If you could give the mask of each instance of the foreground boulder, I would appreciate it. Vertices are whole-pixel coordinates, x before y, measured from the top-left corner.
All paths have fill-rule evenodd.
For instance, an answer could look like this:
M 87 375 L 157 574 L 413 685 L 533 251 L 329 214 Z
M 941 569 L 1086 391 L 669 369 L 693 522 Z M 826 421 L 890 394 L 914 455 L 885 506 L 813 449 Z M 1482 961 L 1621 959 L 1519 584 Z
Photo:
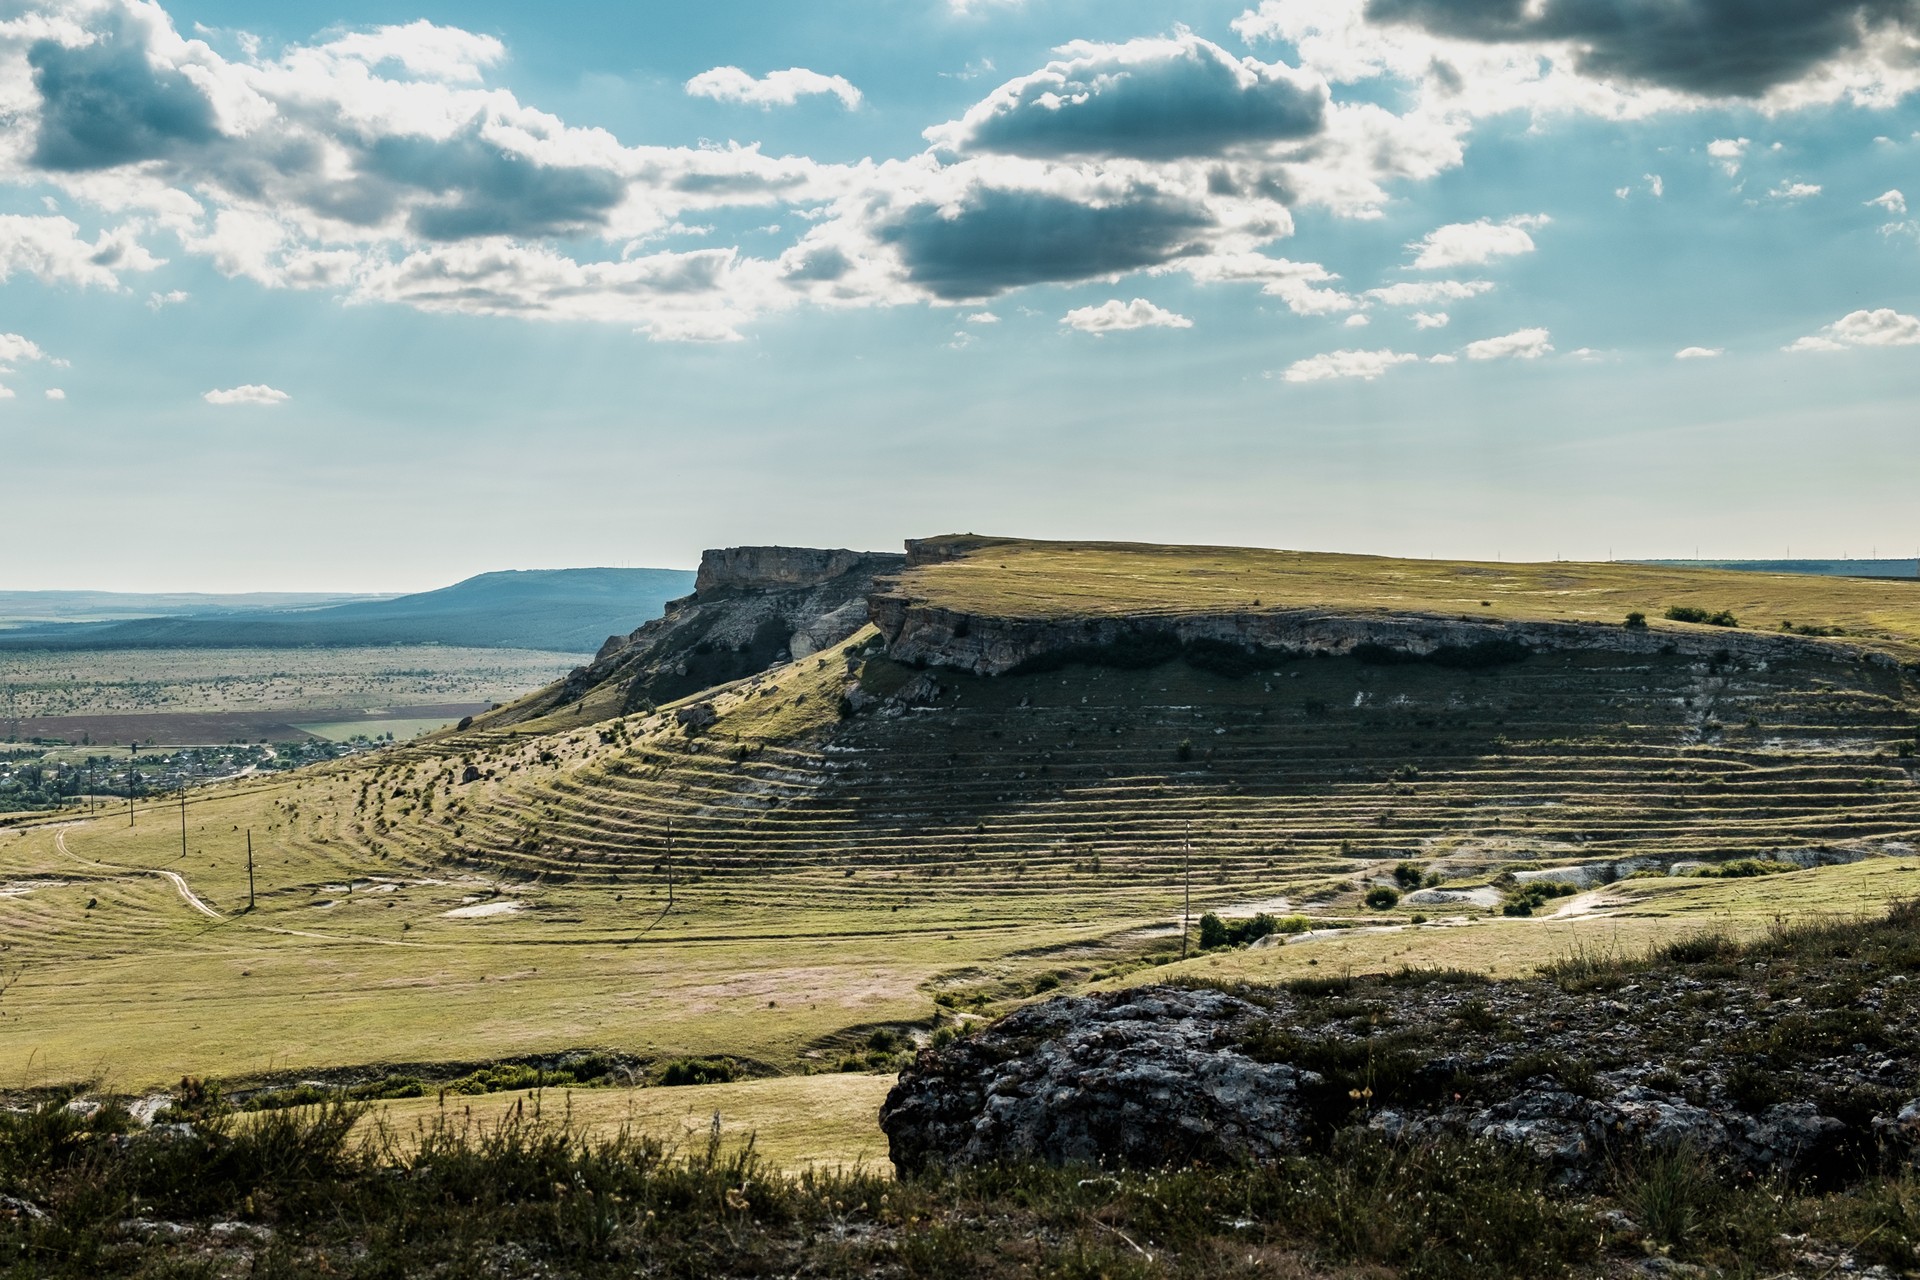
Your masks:
M 1363 1129 L 1406 1141 L 1445 1137 L 1483 1141 L 1535 1158 L 1575 1185 L 1639 1151 L 1687 1149 L 1740 1176 L 1833 1179 L 1912 1163 L 1920 1142 L 1920 1003 L 1908 969 L 1920 969 L 1920 948 L 1910 931 L 1867 926 L 1851 941 L 1844 931 L 1744 954 L 1729 948 L 1697 948 L 1700 958 L 1563 980 L 1489 983 L 1465 974 L 1422 973 L 1236 991 L 1158 987 L 1057 999 L 1023 1009 L 974 1035 L 918 1055 L 880 1113 L 894 1165 L 904 1176 L 939 1167 L 1031 1160 L 1134 1166 L 1265 1161 L 1326 1146 L 1344 1129 Z
M 1025 1009 L 940 1053 L 924 1055 L 889 1097 L 880 1116 L 897 1169 L 906 1174 L 941 1164 L 972 1164 L 1011 1159 L 1144 1165 L 1271 1158 L 1298 1150 L 1303 1140 L 1300 1087 L 1323 1083 L 1320 1077 L 1284 1064 L 1259 1063 L 1234 1049 L 1235 1036 L 1260 1010 L 1216 991 L 1150 988 L 1110 997 L 1060 999 Z

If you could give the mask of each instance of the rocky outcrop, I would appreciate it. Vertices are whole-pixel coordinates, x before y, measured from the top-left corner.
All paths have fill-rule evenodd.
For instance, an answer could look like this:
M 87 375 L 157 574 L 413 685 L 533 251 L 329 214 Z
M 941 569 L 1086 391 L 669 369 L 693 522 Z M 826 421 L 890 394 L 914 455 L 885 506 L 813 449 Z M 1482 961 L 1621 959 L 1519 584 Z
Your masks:
M 1217 992 L 1146 988 L 1114 998 L 1058 1000 L 1027 1008 L 941 1054 L 925 1056 L 889 1097 L 881 1114 L 893 1161 L 903 1175 L 935 1166 L 1013 1160 L 1151 1165 L 1270 1159 L 1299 1149 L 1305 1113 L 1297 1098 L 1302 1085 L 1319 1085 L 1322 1077 L 1286 1065 L 1258 1063 L 1233 1048 L 1236 1030 L 1258 1015 L 1256 1007 Z
M 1586 1183 L 1633 1149 L 1687 1147 L 1734 1172 L 1755 1177 L 1854 1176 L 1860 1169 L 1911 1164 L 1920 1145 L 1920 994 L 1905 971 L 1913 946 L 1896 936 L 1879 963 L 1871 936 L 1826 958 L 1750 959 L 1705 947 L 1697 964 L 1594 983 L 1601 989 L 1570 991 L 1546 980 L 1489 984 L 1452 975 L 1330 982 L 1224 994 L 1216 990 L 1157 987 L 1055 1000 L 1026 1008 L 971 1036 L 920 1054 L 888 1098 L 881 1116 L 895 1166 L 905 1175 L 936 1166 L 1032 1160 L 1130 1165 L 1263 1161 L 1322 1147 L 1345 1128 L 1369 1129 L 1404 1141 L 1441 1137 L 1485 1141 L 1543 1162 L 1568 1184 Z
M 668 603 L 665 614 L 626 636 L 609 637 L 592 663 L 575 670 L 563 681 L 488 721 L 489 728 L 531 719 L 582 701 L 611 683 L 621 690 L 615 711 L 629 711 L 680 699 L 705 689 L 750 676 L 782 662 L 803 659 L 846 638 L 867 624 L 867 597 L 877 589 L 881 576 L 902 567 L 905 557 L 897 554 L 773 547 L 748 547 L 707 551 L 703 556 L 694 594 Z
M 872 620 L 886 639 L 889 655 L 901 662 L 959 669 L 981 675 L 1001 675 L 1064 658 L 1162 644 L 1211 644 L 1280 658 L 1321 653 L 1343 655 L 1371 646 L 1413 657 L 1515 645 L 1530 651 L 1595 650 L 1631 654 L 1679 653 L 1703 659 L 1722 654 L 1749 663 L 1797 657 L 1897 665 L 1890 656 L 1821 640 L 1732 629 L 1652 630 L 1572 622 L 1506 622 L 1415 613 L 1377 614 L 1309 609 L 1055 617 L 980 616 L 938 606 L 896 587 L 877 591 L 869 603 Z
M 725 589 L 753 591 L 815 587 L 858 571 L 873 576 L 898 570 L 906 563 L 905 555 L 846 550 L 779 547 L 737 547 L 704 551 L 696 579 L 695 596 L 710 596 Z

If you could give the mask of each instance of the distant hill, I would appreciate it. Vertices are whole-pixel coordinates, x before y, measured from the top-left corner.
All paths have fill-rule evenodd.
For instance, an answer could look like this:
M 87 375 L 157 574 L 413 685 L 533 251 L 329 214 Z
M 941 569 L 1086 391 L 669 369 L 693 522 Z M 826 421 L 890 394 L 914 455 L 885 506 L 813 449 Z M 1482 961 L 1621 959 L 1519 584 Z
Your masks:
M 1628 562 L 1658 567 L 1714 569 L 1752 572 L 1802 574 L 1821 576 L 1888 578 L 1920 578 L 1920 560 L 1905 558 L 1901 559 L 1850 559 L 1830 560 L 1792 559 L 1770 560 L 1645 560 Z
M 49 648 L 72 649 L 357 646 L 361 645 L 428 644 L 591 653 L 614 634 L 623 634 L 663 612 L 666 602 L 692 591 L 695 574 L 683 570 L 594 568 L 495 572 L 479 575 L 443 589 L 386 599 L 362 599 L 315 608 L 273 608 L 104 622 L 28 625 L 0 632 L 0 648 Z

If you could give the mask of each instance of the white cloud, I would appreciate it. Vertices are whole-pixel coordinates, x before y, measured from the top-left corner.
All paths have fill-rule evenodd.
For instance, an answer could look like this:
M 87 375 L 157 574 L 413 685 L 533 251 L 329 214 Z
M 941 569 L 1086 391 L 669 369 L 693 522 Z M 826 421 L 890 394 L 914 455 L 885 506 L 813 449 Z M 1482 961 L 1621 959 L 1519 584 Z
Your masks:
M 1365 327 L 1371 323 L 1369 317 L 1363 313 L 1355 313 L 1347 316 L 1343 323 L 1347 327 L 1355 328 Z
M 791 107 L 805 96 L 834 96 L 848 109 L 856 108 L 862 101 L 861 91 L 841 75 L 830 76 L 797 67 L 771 72 L 757 79 L 738 67 L 724 65 L 699 74 L 686 82 L 685 90 L 689 95 L 729 103 L 770 109 L 776 106 Z
M 183 303 L 189 299 L 190 295 L 186 290 L 172 290 L 163 293 L 158 291 L 150 293 L 146 304 L 149 309 L 157 311 L 167 306 Z
M 79 225 L 62 216 L 0 215 L 0 281 L 21 270 L 45 283 L 114 289 L 120 287 L 119 271 L 150 271 L 163 263 L 138 243 L 136 225 L 127 225 L 101 233 L 90 243 L 82 238 Z
M 1396 365 L 1420 361 L 1418 355 L 1384 350 L 1343 350 L 1326 353 L 1300 360 L 1288 367 L 1283 376 L 1286 381 L 1298 383 L 1335 379 L 1356 378 L 1369 381 L 1379 378 Z
M 1892 189 L 1864 203 L 1870 206 L 1878 207 L 1891 215 L 1904 215 L 1908 209 L 1906 199 L 1899 189 Z
M 1071 310 L 1061 319 L 1064 325 L 1075 330 L 1097 334 L 1152 328 L 1169 328 L 1184 329 L 1193 327 L 1193 320 L 1162 308 L 1144 299 L 1136 298 L 1125 304 L 1114 298 L 1100 305 Z
M 1674 359 L 1679 360 L 1690 360 L 1713 359 L 1722 356 L 1725 352 L 1725 348 L 1710 348 L 1698 346 L 1690 346 L 1676 351 Z
M 1626 200 L 1632 195 L 1632 189 L 1630 186 L 1622 186 L 1614 189 L 1613 193 L 1615 197 L 1621 200 Z
M 1496 286 L 1490 281 L 1478 280 L 1464 281 L 1437 280 L 1433 281 L 1403 282 L 1366 291 L 1366 297 L 1388 306 L 1403 307 L 1429 306 L 1436 303 L 1463 301 L 1491 291 Z
M 1662 198 L 1664 194 L 1664 181 L 1662 175 L 1649 173 L 1642 176 L 1650 193 L 1655 198 Z
M 1445 312 L 1416 312 L 1411 317 L 1416 327 L 1421 330 L 1442 328 L 1448 325 L 1451 317 Z
M 63 389 L 57 388 L 49 388 L 44 393 L 46 399 L 52 401 L 65 401 L 67 398 L 67 394 Z
M 280 404 L 291 399 L 288 393 L 263 384 L 248 384 L 228 389 L 206 391 L 202 397 L 207 403 L 218 406 L 250 405 L 255 406 L 268 406 Z
M 0 400 L 6 400 L 15 398 L 16 393 L 10 388 L 0 383 Z
M 1749 139 L 1742 137 L 1731 139 L 1715 139 L 1709 143 L 1707 149 L 1708 155 L 1718 163 L 1728 177 L 1737 176 L 1750 143 Z
M 0 269 L 63 285 L 115 289 L 161 262 L 147 244 L 174 244 L 231 277 L 431 311 L 620 324 L 658 340 L 735 341 L 753 320 L 792 309 L 972 303 L 1027 289 L 1180 272 L 1199 285 L 1251 282 L 1301 316 L 1350 316 L 1376 303 L 1428 312 L 1493 287 L 1485 281 L 1390 285 L 1356 296 L 1326 267 L 1276 256 L 1303 208 L 1346 218 L 1375 218 L 1408 187 L 1460 166 L 1476 121 L 1504 110 L 1630 118 L 1697 109 L 1711 94 L 1666 81 L 1749 64 L 1737 58 L 1652 64 L 1610 44 L 1647 32 L 1535 41 L 1536 12 L 1569 0 L 1521 6 L 1514 39 L 1435 34 L 1431 16 L 1450 7 L 1472 28 L 1475 5 L 1395 0 L 1406 21 L 1369 20 L 1370 0 L 1272 0 L 1233 24 L 1249 40 L 1283 40 L 1282 57 L 1246 58 L 1187 32 L 1121 43 L 1072 42 L 931 130 L 921 153 L 842 165 L 745 146 L 631 145 L 604 129 L 575 126 L 489 81 L 508 53 L 494 38 L 424 22 L 323 36 L 281 48 L 195 39 L 150 0 L 29 0 L 29 17 L 0 21 L 0 182 L 58 202 L 45 217 L 0 216 Z M 1812 75 L 1737 93 L 1765 114 L 1825 101 L 1889 105 L 1920 75 L 1871 31 Z M 793 68 L 757 78 L 733 66 L 693 77 L 687 92 L 766 106 L 823 93 L 851 107 L 860 95 L 844 78 Z M 1421 271 L 1529 252 L 1543 216 L 1442 227 L 1412 247 Z M 657 253 L 660 240 L 694 227 L 765 227 L 776 218 L 793 240 L 760 256 L 736 243 L 688 253 Z M 1742 158 L 1745 140 L 1718 138 L 1708 150 L 1718 164 Z M 58 76 L 33 72 L 27 51 L 62 65 Z M 948 0 L 956 13 L 1018 0 Z M 158 309 L 178 295 L 140 291 Z
M 27 362 L 39 362 L 47 359 L 46 354 L 36 343 L 17 333 L 0 333 L 0 372 L 12 373 L 14 365 Z
M 1801 182 L 1781 182 L 1767 193 L 1771 199 L 1794 201 L 1820 195 L 1823 189 L 1821 185 Z
M 1001 317 L 991 311 L 979 311 L 963 317 L 966 323 L 974 325 L 990 325 L 1000 323 Z
M 1506 335 L 1481 340 L 1468 344 L 1464 349 L 1467 359 L 1479 361 L 1508 358 L 1521 359 L 1537 359 L 1555 350 L 1549 342 L 1550 332 L 1544 328 L 1527 328 Z
M 1858 310 L 1825 327 L 1817 334 L 1804 337 L 1783 349 L 1791 352 L 1836 351 L 1851 347 L 1879 347 L 1920 345 L 1920 317 L 1900 313 L 1890 308 Z
M 336 38 L 328 46 L 336 56 L 361 62 L 372 68 L 395 63 L 408 74 L 422 78 L 454 82 L 478 82 L 485 69 L 502 61 L 507 54 L 504 45 L 495 38 L 418 20 L 403 26 L 385 26 L 366 33 L 352 33 Z
M 1486 263 L 1496 258 L 1533 252 L 1537 246 L 1527 231 L 1548 225 L 1552 219 L 1542 214 L 1512 217 L 1498 223 L 1484 218 L 1471 223 L 1446 225 L 1406 247 L 1416 255 L 1412 264 L 1415 269 L 1433 270 Z
M 1321 316 L 1353 311 L 1359 304 L 1343 290 L 1320 287 L 1340 278 L 1319 263 L 1296 262 L 1253 252 L 1222 253 L 1156 268 L 1155 275 L 1181 271 L 1199 283 L 1261 283 L 1263 294 L 1281 299 L 1295 315 Z

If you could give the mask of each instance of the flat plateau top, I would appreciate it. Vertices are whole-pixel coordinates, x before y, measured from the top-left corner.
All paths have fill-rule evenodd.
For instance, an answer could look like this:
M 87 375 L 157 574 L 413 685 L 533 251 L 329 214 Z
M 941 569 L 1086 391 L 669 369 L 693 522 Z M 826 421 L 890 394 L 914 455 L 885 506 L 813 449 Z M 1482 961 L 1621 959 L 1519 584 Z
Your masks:
M 1785 624 L 1837 633 L 1838 642 L 1894 652 L 1907 661 L 1920 655 L 1920 582 L 1663 567 L 1614 562 L 1497 563 L 1403 559 L 1318 552 L 1112 543 L 1056 542 L 953 536 L 921 542 L 921 554 L 952 558 L 916 565 L 899 576 L 898 589 L 915 600 L 981 617 L 1062 618 L 1132 614 L 1267 612 L 1312 608 L 1373 613 L 1419 613 L 1519 621 L 1562 621 L 1620 624 L 1629 612 L 1643 612 L 1655 628 L 1692 627 L 1662 618 L 1674 605 L 1734 613 L 1743 632 L 1779 632 Z

